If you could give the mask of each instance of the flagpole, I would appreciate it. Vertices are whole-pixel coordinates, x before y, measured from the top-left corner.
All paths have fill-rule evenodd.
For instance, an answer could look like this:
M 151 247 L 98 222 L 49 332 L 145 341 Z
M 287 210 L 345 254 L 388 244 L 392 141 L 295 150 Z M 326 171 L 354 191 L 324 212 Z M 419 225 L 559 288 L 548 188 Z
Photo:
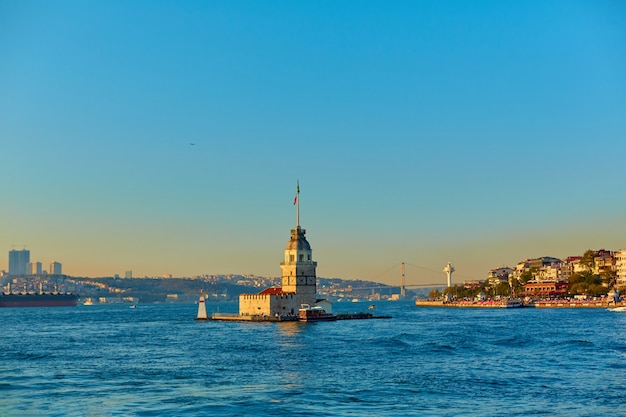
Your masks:
M 299 187 L 299 179 L 297 183 L 296 196 L 296 228 L 298 228 L 300 227 L 299 220 L 299 207 L 300 203 L 299 192 L 300 192 Z

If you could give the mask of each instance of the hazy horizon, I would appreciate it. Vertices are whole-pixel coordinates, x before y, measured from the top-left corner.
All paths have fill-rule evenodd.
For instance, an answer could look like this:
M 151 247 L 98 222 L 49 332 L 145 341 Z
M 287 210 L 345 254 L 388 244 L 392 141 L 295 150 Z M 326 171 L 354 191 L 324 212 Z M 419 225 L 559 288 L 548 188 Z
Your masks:
M 152 2 L 0 1 L 0 140 L 5 181 L 1 181 L 0 269 L 8 269 L 8 250 L 26 245 L 33 261 L 63 263 L 63 273 L 76 276 L 111 276 L 131 269 L 135 276 L 230 274 L 280 275 L 279 263 L 295 221 L 295 181 L 300 180 L 300 221 L 313 250 L 318 276 L 397 283 L 400 262 L 407 262 L 407 283 L 445 282 L 443 266 L 452 261 L 459 279 L 483 279 L 490 269 L 541 256 L 568 257 L 592 249 L 626 249 L 626 163 L 626 4 L 620 1 L 466 2 L 275 1 Z

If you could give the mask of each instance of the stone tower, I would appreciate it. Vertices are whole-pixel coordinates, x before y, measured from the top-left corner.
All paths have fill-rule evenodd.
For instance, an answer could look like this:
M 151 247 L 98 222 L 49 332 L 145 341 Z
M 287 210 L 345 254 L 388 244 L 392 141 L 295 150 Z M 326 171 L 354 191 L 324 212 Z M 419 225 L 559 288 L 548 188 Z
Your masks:
M 291 230 L 291 240 L 286 244 L 284 261 L 280 263 L 282 271 L 282 291 L 286 293 L 296 293 L 299 303 L 304 303 L 312 305 L 316 303 L 316 270 L 317 262 L 312 260 L 312 250 L 305 236 L 306 231 L 299 226 Z
M 306 230 L 300 227 L 299 220 L 299 206 L 300 202 L 299 193 L 299 185 L 297 185 L 294 203 L 296 206 L 296 228 L 291 230 L 291 237 L 285 248 L 285 252 L 284 261 L 280 263 L 282 271 L 282 291 L 285 293 L 295 293 L 298 303 L 314 305 L 317 301 L 316 294 L 316 270 L 317 262 L 313 261 L 311 247 L 305 236 Z
M 291 230 L 291 237 L 285 248 L 284 259 L 280 264 L 282 272 L 281 288 L 275 287 L 268 288 L 256 294 L 241 294 L 239 298 L 239 316 L 270 317 L 274 318 L 287 317 L 294 318 L 302 304 L 313 306 L 317 305 L 316 282 L 316 270 L 317 262 L 313 261 L 311 247 L 305 236 L 306 231 L 299 225 L 299 184 L 296 189 L 296 197 L 293 202 L 296 207 L 296 227 Z

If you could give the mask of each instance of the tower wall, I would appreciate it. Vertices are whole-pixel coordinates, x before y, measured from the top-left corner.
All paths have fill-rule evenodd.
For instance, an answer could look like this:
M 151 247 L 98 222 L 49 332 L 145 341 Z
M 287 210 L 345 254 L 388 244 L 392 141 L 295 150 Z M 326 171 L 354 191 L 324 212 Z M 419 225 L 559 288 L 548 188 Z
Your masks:
M 300 305 L 299 298 L 294 293 L 288 294 L 285 293 L 281 294 L 241 294 L 239 300 L 239 311 L 240 315 L 263 316 L 273 317 L 277 315 L 282 316 L 294 315 L 298 313 L 298 309 Z
M 312 258 L 312 251 L 308 242 L 305 236 L 306 231 L 298 226 L 291 230 L 291 238 L 286 247 L 285 252 L 284 260 L 281 264 L 282 276 L 282 290 L 285 292 L 294 292 L 297 296 L 299 303 L 313 305 L 316 301 L 316 269 L 317 263 Z

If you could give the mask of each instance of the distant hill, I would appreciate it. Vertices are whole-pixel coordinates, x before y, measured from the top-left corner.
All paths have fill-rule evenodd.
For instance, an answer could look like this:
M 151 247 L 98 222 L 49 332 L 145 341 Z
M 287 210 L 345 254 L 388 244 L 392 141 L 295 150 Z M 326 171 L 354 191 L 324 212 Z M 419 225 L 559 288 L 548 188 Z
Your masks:
M 195 301 L 201 292 L 206 295 L 208 301 L 225 301 L 238 299 L 240 294 L 249 293 L 257 293 L 268 287 L 280 285 L 280 278 L 247 277 L 236 275 L 230 276 L 214 276 L 210 278 L 115 278 L 111 277 L 97 278 L 70 278 L 80 287 L 76 291 L 84 297 L 136 297 L 143 303 L 174 301 Z M 360 280 L 349 280 L 338 278 L 318 278 L 318 293 L 323 294 L 339 293 L 351 297 L 367 297 L 374 291 L 379 294 L 387 296 L 399 292 L 399 288 L 382 283 Z M 411 297 L 422 292 L 427 290 L 407 290 L 407 296 Z

